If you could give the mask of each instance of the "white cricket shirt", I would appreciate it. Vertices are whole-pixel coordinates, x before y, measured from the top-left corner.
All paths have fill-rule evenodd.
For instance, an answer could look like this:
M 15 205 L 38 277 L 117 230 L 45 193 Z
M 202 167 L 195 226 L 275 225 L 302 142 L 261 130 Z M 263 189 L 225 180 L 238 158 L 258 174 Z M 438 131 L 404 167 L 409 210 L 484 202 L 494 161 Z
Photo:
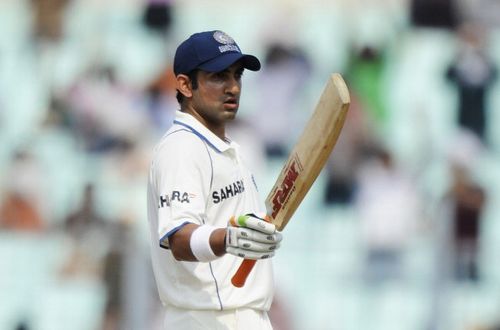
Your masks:
M 155 148 L 150 170 L 148 189 L 148 215 L 151 237 L 151 252 L 153 268 L 160 297 L 163 303 L 173 305 L 180 308 L 202 310 L 225 310 L 243 307 L 269 311 L 273 295 L 273 274 L 271 260 L 258 260 L 243 289 L 233 287 L 230 281 L 243 259 L 228 254 L 209 263 L 203 262 L 185 262 L 175 260 L 168 246 L 168 238 L 186 223 L 209 224 L 219 227 L 226 227 L 231 216 L 250 213 L 265 212 L 265 207 L 258 194 L 256 184 L 252 174 L 246 167 L 240 156 L 239 146 L 234 142 L 224 142 L 189 114 L 177 111 L 174 123 Z

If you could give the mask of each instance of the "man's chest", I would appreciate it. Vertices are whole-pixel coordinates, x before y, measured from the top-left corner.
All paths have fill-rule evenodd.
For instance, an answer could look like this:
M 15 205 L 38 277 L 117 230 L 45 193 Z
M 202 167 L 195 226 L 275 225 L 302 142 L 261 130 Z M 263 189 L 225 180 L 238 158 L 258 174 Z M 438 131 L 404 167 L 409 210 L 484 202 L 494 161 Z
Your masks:
M 257 194 L 255 183 L 252 173 L 238 156 L 234 155 L 218 155 L 212 158 L 212 175 L 209 196 L 209 201 L 215 206 L 220 206 L 226 204 L 233 204 L 235 202 L 250 198 L 251 199 L 255 199 Z

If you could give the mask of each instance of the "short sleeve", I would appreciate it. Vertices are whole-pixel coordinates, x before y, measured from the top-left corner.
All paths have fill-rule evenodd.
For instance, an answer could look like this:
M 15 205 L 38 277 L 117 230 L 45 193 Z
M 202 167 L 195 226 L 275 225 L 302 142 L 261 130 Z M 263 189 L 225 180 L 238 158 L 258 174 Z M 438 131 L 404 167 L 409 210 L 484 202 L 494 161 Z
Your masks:
M 179 131 L 169 136 L 166 140 L 156 151 L 152 166 L 151 175 L 153 182 L 153 188 L 158 199 L 158 232 L 162 246 L 168 247 L 168 237 L 174 233 L 187 223 L 204 224 L 206 220 L 206 205 L 212 179 L 212 172 L 209 150 L 203 141 L 193 134 L 187 131 Z

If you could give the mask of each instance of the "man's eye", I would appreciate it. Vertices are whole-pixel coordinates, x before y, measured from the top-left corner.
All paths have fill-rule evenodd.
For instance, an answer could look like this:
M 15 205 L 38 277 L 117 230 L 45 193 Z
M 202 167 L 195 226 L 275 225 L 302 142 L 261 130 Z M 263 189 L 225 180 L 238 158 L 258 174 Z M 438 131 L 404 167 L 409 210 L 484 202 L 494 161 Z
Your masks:
M 225 72 L 219 72 L 215 74 L 215 78 L 220 79 L 224 79 L 226 75 Z

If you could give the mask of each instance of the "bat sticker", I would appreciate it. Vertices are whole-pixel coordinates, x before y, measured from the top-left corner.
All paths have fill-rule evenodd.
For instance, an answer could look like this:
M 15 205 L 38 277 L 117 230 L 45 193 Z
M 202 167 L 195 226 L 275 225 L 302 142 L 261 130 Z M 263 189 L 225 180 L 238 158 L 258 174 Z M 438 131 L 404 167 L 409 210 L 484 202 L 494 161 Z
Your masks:
M 284 169 L 285 176 L 283 181 L 279 188 L 275 191 L 272 197 L 272 211 L 271 215 L 274 219 L 278 213 L 286 204 L 290 197 L 293 193 L 295 189 L 295 182 L 300 173 L 303 169 L 302 165 L 297 154 L 294 154 L 289 163 Z

